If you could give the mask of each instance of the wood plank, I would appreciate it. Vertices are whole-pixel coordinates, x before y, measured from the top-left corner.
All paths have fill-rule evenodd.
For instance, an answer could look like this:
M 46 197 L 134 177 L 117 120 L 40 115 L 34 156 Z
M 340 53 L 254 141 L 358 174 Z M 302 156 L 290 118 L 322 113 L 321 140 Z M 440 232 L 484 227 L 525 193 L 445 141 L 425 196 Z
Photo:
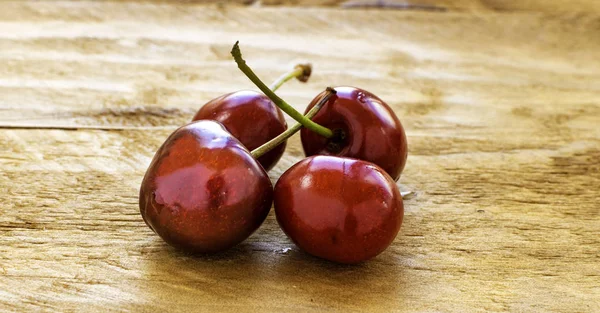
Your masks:
M 562 12 L 600 12 L 600 2 L 592 0 L 582 0 L 568 1 L 552 0 L 548 1 L 544 0 L 527 0 L 523 1 L 505 0 L 351 0 L 347 1 L 338 1 L 337 5 L 347 8 L 376 8 L 406 10 L 413 10 L 436 11 L 440 12 L 451 11 L 485 12 L 487 11 L 510 12 L 518 11 L 541 12 L 555 13 Z M 306 5 L 316 5 L 312 1 L 308 0 Z M 327 3 L 330 5 L 336 5 L 332 3 Z
M 600 127 L 600 68 L 597 14 L 506 13 L 487 9 L 447 11 L 348 10 L 340 9 L 178 4 L 174 5 L 118 2 L 0 2 L 0 182 L 0 311 L 52 310 L 57 311 L 105 310 L 164 311 L 418 312 L 524 311 L 529 312 L 600 312 L 600 238 Z M 401 233 L 389 249 L 374 260 L 357 266 L 341 266 L 315 259 L 299 251 L 279 229 L 272 213 L 256 234 L 230 252 L 197 258 L 170 249 L 146 227 L 139 214 L 137 200 L 139 184 L 155 150 L 175 127 L 189 120 L 200 104 L 224 92 L 251 87 L 229 58 L 230 45 L 239 38 L 249 63 L 268 81 L 300 60 L 311 60 L 316 69 L 309 84 L 290 83 L 280 93 L 300 109 L 327 85 L 356 84 L 384 98 L 400 116 L 409 138 L 409 161 L 398 187 L 417 193 L 405 201 L 405 220 Z M 282 161 L 269 173 L 273 182 L 303 155 L 298 136 L 292 138 Z M 533 0 L 519 3 L 484 1 L 522 6 L 542 4 Z M 548 1 L 546 8 L 561 7 L 560 1 Z M 297 44 L 311 37 L 311 44 Z
M 597 200 L 599 141 L 577 141 L 562 149 L 517 150 L 503 153 L 412 154 L 401 187 L 417 191 L 418 196 L 406 201 L 407 212 L 401 235 L 387 251 L 373 261 L 357 266 L 339 266 L 317 260 L 298 251 L 280 231 L 272 215 L 258 232 L 242 245 L 221 255 L 200 258 L 183 255 L 168 247 L 145 226 L 138 213 L 137 189 L 152 153 L 169 131 L 88 131 L 2 130 L 0 134 L 1 146 L 11 149 L 0 156 L 1 171 L 0 248 L 2 257 L 1 304 L 7 309 L 76 308 L 83 304 L 92 308 L 127 308 L 184 309 L 195 305 L 227 309 L 320 311 L 325 308 L 343 311 L 496 310 L 587 311 L 598 310 L 597 263 L 600 227 Z M 293 149 L 271 174 L 273 180 L 301 156 Z M 435 135 L 411 137 L 413 142 L 435 140 Z M 460 139 L 449 135 L 447 141 L 460 145 Z M 295 136 L 292 146 L 299 146 Z
M 166 4 L 205 5 L 217 5 L 222 6 L 226 3 L 228 5 L 246 5 L 255 7 L 274 6 L 312 7 L 317 6 L 351 8 L 375 8 L 397 10 L 452 11 L 467 11 L 471 12 L 492 11 L 506 12 L 511 11 L 555 12 L 600 12 L 600 2 L 593 0 L 571 0 L 567 1 L 557 0 L 523 0 L 519 1 L 511 0 L 231 0 L 227 1 L 215 0 L 107 0 L 113 2 L 122 2 L 126 3 L 137 2 Z
M 6 30 L 0 37 L 0 87 L 2 91 L 0 125 L 85 125 L 122 126 L 181 125 L 206 101 L 228 91 L 254 87 L 237 70 L 228 53 L 233 42 L 239 38 L 249 61 L 265 80 L 274 78 L 300 60 L 310 60 L 315 66 L 314 76 L 307 85 L 294 84 L 281 90 L 282 95 L 300 109 L 327 85 L 355 84 L 374 92 L 407 113 L 438 116 L 447 109 L 467 111 L 489 111 L 489 105 L 506 110 L 534 110 L 550 101 L 554 110 L 567 106 L 593 113 L 599 84 L 600 62 L 596 56 L 600 43 L 597 39 L 597 19 L 593 17 L 508 14 L 426 13 L 337 11 L 318 9 L 295 10 L 291 9 L 219 8 L 192 6 L 158 7 L 146 4 L 88 3 L 68 3 L 7 6 L 0 14 L 5 14 L 1 27 Z M 295 44 L 309 37 L 318 45 L 309 47 Z M 262 22 L 249 25 L 229 22 L 252 19 Z M 279 25 L 284 25 L 281 33 L 273 30 Z M 359 26 L 353 22 L 359 19 L 364 23 Z M 80 22 L 88 17 L 93 23 Z M 495 91 L 491 95 L 489 89 L 493 84 Z M 444 107 L 436 106 L 442 100 Z

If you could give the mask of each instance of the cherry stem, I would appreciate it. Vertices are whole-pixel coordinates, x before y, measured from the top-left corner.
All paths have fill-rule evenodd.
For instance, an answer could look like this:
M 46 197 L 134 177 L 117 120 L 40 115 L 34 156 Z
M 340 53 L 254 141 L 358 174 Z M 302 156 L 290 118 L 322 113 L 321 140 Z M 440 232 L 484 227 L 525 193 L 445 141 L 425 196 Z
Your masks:
M 297 123 L 277 136 L 259 147 L 251 151 L 251 154 L 255 160 L 260 157 L 282 143 L 297 132 L 303 127 L 303 123 Z M 331 97 L 337 93 L 333 88 L 328 87 L 326 90 L 327 92 L 325 96 L 314 106 L 311 109 L 307 114 L 303 116 L 309 120 L 314 117 Z
M 269 98 L 283 111 L 288 114 L 288 115 L 308 129 L 318 134 L 327 138 L 333 137 L 334 133 L 328 128 L 322 126 L 314 122 L 300 113 L 278 96 L 261 81 L 246 63 L 242 56 L 238 40 L 232 48 L 231 53 L 240 70 Z
M 311 72 L 312 72 L 312 68 L 310 64 L 297 64 L 293 70 L 280 76 L 275 82 L 273 82 L 269 88 L 274 92 L 282 86 L 283 84 L 292 79 L 295 78 L 302 82 L 306 82 L 310 76 Z

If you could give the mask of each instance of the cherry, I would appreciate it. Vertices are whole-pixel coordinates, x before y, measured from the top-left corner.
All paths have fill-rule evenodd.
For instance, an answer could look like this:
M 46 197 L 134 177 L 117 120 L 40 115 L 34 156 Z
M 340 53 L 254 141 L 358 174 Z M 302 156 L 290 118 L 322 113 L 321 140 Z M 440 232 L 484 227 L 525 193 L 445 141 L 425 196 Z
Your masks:
M 290 168 L 281 176 L 275 186 L 274 203 L 277 221 L 284 232 L 296 245 L 309 254 L 339 263 L 358 263 L 375 257 L 387 248 L 398 234 L 402 223 L 404 210 L 402 197 L 394 181 L 383 169 L 372 163 L 361 160 L 334 156 L 312 156 L 301 161 Z
M 193 121 L 205 119 L 215 120 L 223 124 L 227 130 L 245 146 L 249 150 L 255 149 L 281 133 L 287 129 L 287 124 L 281 111 L 269 98 L 262 94 L 254 91 L 245 90 L 231 93 L 221 96 L 210 101 L 201 108 L 194 117 Z M 286 146 L 284 142 L 258 159 L 263 168 L 268 171 L 276 164 L 283 154 Z
M 252 234 L 264 221 L 271 207 L 272 201 L 272 185 L 266 172 L 256 161 L 247 149 L 218 122 L 203 120 L 183 126 L 170 135 L 156 153 L 146 173 L 141 186 L 139 202 L 141 214 L 146 223 L 167 243 L 186 252 L 205 253 L 220 251 L 236 245 Z
M 258 92 L 247 90 L 243 90 L 220 96 L 210 101 L 199 109 L 192 121 L 207 119 L 215 120 L 223 124 L 227 130 L 247 148 L 253 150 L 264 144 L 286 130 L 287 126 L 283 113 L 268 97 Z M 305 83 L 310 76 L 311 68 L 310 64 L 299 64 L 293 70 L 281 76 L 270 88 L 273 91 L 277 90 L 282 84 L 294 77 Z M 285 150 L 286 143 L 285 141 L 258 159 L 259 163 L 268 171 L 279 161 Z
M 382 168 L 395 180 L 399 178 L 405 166 L 407 155 L 407 139 L 402 125 L 390 107 L 382 100 L 368 91 L 352 87 L 336 87 L 336 97 L 331 99 L 313 119 L 313 121 L 325 127 L 332 129 L 334 136 L 327 138 L 306 129 L 301 130 L 301 140 L 306 156 L 317 155 L 334 155 L 362 159 L 376 164 Z M 322 98 L 324 94 L 319 94 L 308 106 L 307 111 Z
M 187 252 L 198 253 L 207 253 L 221 251 L 233 246 L 250 236 L 264 221 L 271 207 L 273 190 L 269 177 L 264 169 L 256 160 L 300 130 L 301 124 L 296 124 L 273 139 L 250 152 L 218 122 L 210 120 L 200 120 L 181 127 L 171 134 L 156 153 L 145 175 L 140 189 L 139 204 L 142 217 L 148 226 L 166 242 L 175 247 Z M 324 98 L 305 117 L 312 118 L 334 93 L 333 89 L 329 89 Z
M 309 156 L 318 154 L 350 157 L 372 162 L 381 167 L 395 180 L 399 178 L 405 166 L 407 155 L 407 144 L 405 132 L 400 122 L 393 111 L 384 101 L 367 91 L 352 87 L 336 87 L 336 97 L 332 98 L 312 120 L 306 118 L 274 93 L 261 81 L 246 63 L 241 54 L 239 43 L 236 43 L 231 52 L 240 70 L 268 97 L 282 110 L 305 127 L 301 132 L 301 138 L 305 154 Z M 323 98 L 324 94 L 320 93 L 306 109 L 308 111 Z

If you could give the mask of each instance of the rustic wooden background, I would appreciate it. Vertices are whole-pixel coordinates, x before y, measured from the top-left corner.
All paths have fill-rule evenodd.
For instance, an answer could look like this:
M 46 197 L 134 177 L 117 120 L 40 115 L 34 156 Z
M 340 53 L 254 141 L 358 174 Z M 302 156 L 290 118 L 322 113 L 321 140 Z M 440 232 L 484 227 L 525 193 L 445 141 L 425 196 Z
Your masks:
M 70 2 L 2 1 L 0 5 L 0 311 L 89 311 L 106 310 L 161 311 L 393 312 L 474 312 L 478 311 L 551 312 L 600 312 L 600 0 L 557 0 L 285 1 L 271 0 L 262 2 L 242 1 L 226 4 L 215 1 L 149 1 Z M 220 94 L 252 86 L 231 61 L 228 50 L 239 39 L 247 61 L 268 82 L 301 60 L 309 60 L 315 67 L 309 84 L 290 82 L 279 94 L 301 109 L 326 86 L 347 84 L 369 89 L 392 105 L 406 128 L 410 148 L 408 164 L 399 185 L 402 190 L 415 190 L 417 195 L 405 201 L 406 213 L 402 232 L 386 253 L 359 266 L 340 266 L 310 257 L 295 248 L 279 229 L 273 214 L 250 239 L 227 253 L 204 257 L 186 256 L 165 245 L 143 222 L 138 211 L 138 186 L 155 151 L 170 132 L 187 121 L 202 104 Z M 292 138 L 284 158 L 270 174 L 273 181 L 302 156 L 298 137 Z

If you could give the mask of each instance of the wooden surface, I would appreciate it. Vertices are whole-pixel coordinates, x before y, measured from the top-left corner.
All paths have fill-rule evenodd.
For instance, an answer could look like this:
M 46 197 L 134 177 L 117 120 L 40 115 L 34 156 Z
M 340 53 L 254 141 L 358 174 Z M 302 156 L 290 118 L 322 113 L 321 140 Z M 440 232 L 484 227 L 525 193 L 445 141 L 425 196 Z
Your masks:
M 597 1 L 446 1 L 412 2 L 436 5 L 444 10 L 342 8 L 339 1 L 329 1 L 330 7 L 147 3 L 137 2 L 0 2 L 0 311 L 79 311 L 116 310 L 150 311 L 401 312 L 466 312 L 489 311 L 538 312 L 600 312 L 600 12 Z M 172 130 L 189 120 L 201 104 L 223 93 L 253 86 L 237 70 L 228 53 L 231 46 L 239 38 L 247 60 L 267 82 L 303 59 L 314 63 L 313 76 L 308 84 L 289 83 L 279 93 L 301 110 L 324 86 L 350 84 L 370 90 L 392 105 L 406 128 L 409 141 L 409 161 L 398 187 L 418 193 L 405 201 L 405 220 L 400 234 L 390 248 L 376 259 L 357 266 L 340 266 L 310 257 L 295 248 L 279 229 L 273 214 L 249 240 L 224 254 L 202 257 L 182 255 L 166 245 L 143 223 L 138 210 L 138 186 L 154 152 Z M 273 181 L 303 155 L 298 137 L 293 137 L 281 163 L 269 173 Z

